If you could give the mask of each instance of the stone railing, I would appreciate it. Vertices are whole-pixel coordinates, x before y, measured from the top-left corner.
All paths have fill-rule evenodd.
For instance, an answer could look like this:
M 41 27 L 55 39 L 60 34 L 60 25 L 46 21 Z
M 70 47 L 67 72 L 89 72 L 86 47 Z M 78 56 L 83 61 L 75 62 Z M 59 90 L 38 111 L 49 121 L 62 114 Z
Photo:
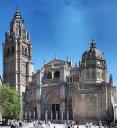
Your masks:
M 60 79 L 45 79 L 47 80 L 43 80 L 42 83 L 45 84 L 53 84 L 60 83 Z

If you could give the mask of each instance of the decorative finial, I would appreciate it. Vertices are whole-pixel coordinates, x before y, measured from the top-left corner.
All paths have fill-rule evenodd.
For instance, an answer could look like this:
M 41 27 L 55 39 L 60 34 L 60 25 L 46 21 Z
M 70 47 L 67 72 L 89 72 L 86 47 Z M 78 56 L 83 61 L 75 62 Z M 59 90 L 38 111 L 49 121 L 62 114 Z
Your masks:
M 17 6 L 14 17 L 14 19 L 21 19 L 23 22 L 23 20 L 20 13 L 18 6 Z
M 96 48 L 96 44 L 94 39 L 93 41 L 92 39 L 91 48 Z
M 72 59 L 70 59 L 71 67 L 72 65 Z
M 81 64 L 79 60 L 79 68 Z
M 56 60 L 57 58 L 56 53 L 55 52 L 54 57 Z
M 109 81 L 111 83 L 113 83 L 113 79 L 112 74 L 110 74 Z
M 66 60 L 68 61 L 66 62 L 69 62 L 69 58 L 68 55 Z
M 44 65 L 46 65 L 46 61 L 44 59 Z
M 17 5 L 16 10 L 17 11 L 19 11 L 19 5 Z

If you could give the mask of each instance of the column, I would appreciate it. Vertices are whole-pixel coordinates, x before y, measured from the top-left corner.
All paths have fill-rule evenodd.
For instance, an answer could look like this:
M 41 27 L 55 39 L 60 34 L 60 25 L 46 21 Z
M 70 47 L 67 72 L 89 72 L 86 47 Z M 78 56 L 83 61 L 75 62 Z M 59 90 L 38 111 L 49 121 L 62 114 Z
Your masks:
M 47 122 L 48 118 L 48 111 L 46 109 L 45 115 L 45 119 Z
M 40 121 L 41 117 L 41 113 L 40 109 L 41 109 L 40 107 L 40 103 L 38 103 L 37 106 L 37 116 Z
M 31 111 L 29 111 L 29 121 L 31 118 Z
M 61 120 L 63 120 L 63 111 L 61 111 Z
M 64 99 L 62 104 L 63 110 L 63 120 L 65 117 L 64 118 L 65 115 L 65 99 Z
M 33 113 L 33 118 L 35 121 L 35 110 Z
M 69 120 L 69 111 L 67 111 L 67 120 Z
M 25 113 L 25 118 L 27 121 L 27 110 Z
M 58 120 L 58 111 L 56 111 L 56 120 Z
M 73 121 L 74 119 L 74 110 L 73 112 Z
M 51 110 L 51 122 L 53 119 L 53 112 Z

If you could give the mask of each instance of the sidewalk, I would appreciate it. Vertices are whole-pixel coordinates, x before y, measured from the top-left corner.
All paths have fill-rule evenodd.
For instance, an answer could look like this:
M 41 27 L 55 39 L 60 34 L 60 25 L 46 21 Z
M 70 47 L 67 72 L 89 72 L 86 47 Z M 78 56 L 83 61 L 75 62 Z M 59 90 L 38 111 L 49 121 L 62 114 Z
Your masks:
M 0 126 L 0 128 L 11 128 L 11 126 Z

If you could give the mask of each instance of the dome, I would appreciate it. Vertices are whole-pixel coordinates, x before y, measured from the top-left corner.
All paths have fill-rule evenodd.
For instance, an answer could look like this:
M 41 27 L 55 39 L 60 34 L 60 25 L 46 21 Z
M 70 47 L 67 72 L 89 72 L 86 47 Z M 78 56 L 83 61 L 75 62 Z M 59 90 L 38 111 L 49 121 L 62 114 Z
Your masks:
M 99 59 L 104 60 L 104 53 L 100 51 L 100 50 L 96 48 L 96 44 L 94 40 L 93 39 L 91 45 L 90 49 L 89 49 L 82 54 L 82 61 L 86 61 L 87 60 L 95 58 L 93 59 Z

